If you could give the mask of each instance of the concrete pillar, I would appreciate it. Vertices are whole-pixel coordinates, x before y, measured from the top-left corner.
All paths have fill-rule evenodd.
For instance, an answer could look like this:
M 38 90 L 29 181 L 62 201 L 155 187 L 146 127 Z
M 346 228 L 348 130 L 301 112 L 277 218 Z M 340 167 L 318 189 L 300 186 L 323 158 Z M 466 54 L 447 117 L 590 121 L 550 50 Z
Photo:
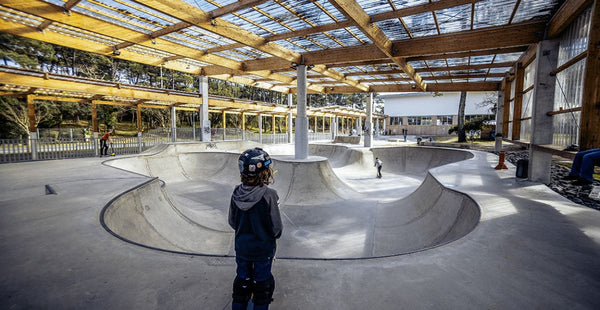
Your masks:
M 387 134 L 386 129 L 386 124 L 389 118 L 385 117 L 383 120 L 383 130 L 385 136 Z
M 196 140 L 195 123 L 195 116 L 196 112 L 193 112 L 192 115 L 192 140 L 194 141 Z
M 242 130 L 241 137 L 242 135 L 242 140 L 246 140 L 246 136 L 245 131 L 246 131 L 245 118 L 245 113 L 243 112 L 241 112 L 241 118 Z
M 137 132 L 138 149 L 138 153 L 141 153 L 143 149 L 142 146 L 142 132 Z
M 276 126 L 276 117 L 274 113 L 272 116 L 272 130 L 273 140 L 272 140 L 275 145 L 276 141 L 275 138 L 276 132 L 275 128 Z
M 28 109 L 28 117 L 30 137 L 30 141 L 29 142 L 32 156 L 32 160 L 37 160 L 38 158 L 37 148 L 38 142 L 38 136 L 35 119 L 35 105 L 34 101 L 33 96 L 27 94 L 26 98 Z
M 296 113 L 295 136 L 295 159 L 304 159 L 308 157 L 308 119 L 306 115 L 306 94 L 307 90 L 306 79 L 306 66 L 302 64 L 297 66 L 297 103 L 296 107 L 297 111 Z
M 552 154 L 537 150 L 536 145 L 551 144 L 553 139 L 553 117 L 546 114 L 553 110 L 556 76 L 549 74 L 557 67 L 559 40 L 545 40 L 538 43 L 536 55 L 540 55 L 536 58 L 533 95 L 532 102 L 532 131 L 529 152 L 528 179 L 535 182 L 550 183 L 550 175 L 552 159 Z
M 496 124 L 495 135 L 496 133 L 495 140 L 495 152 L 500 152 L 502 149 L 502 137 L 503 135 L 502 130 L 504 107 L 504 91 L 499 89 L 498 94 L 498 98 L 496 110 Z
M 30 138 L 29 136 L 30 141 L 29 141 L 32 160 L 38 160 L 38 135 L 37 131 L 33 132 L 30 132 Z
M 291 108 L 292 106 L 292 93 L 288 94 L 288 107 L 290 108 L 288 112 L 287 119 L 288 126 L 287 127 L 287 141 L 288 143 L 292 143 L 293 121 L 293 112 Z
M 258 137 L 259 143 L 262 143 L 262 115 L 260 112 L 258 115 Z
M 175 106 L 171 106 L 171 140 L 172 142 L 176 142 L 176 110 Z
M 358 117 L 357 119 L 356 126 L 357 135 L 360 136 L 362 135 L 362 117 Z
M 323 116 L 322 119 L 322 133 L 325 133 L 325 116 Z
M 373 126 L 372 122 L 373 98 L 373 94 L 371 93 L 370 92 L 367 98 L 367 114 L 365 122 L 365 128 L 366 126 L 364 137 L 364 147 L 371 147 L 372 143 Z
M 99 147 L 98 143 L 99 143 L 98 137 L 99 127 L 97 116 L 97 105 L 93 100 L 91 104 L 92 116 L 92 127 L 93 137 L 92 135 L 94 146 L 94 152 L 95 156 L 99 156 Z
M 222 135 L 223 137 L 224 142 L 226 139 L 226 127 L 227 129 L 226 124 L 227 126 L 226 121 L 226 111 L 223 111 L 222 114 L 223 133 Z
M 201 141 L 206 142 L 211 142 L 211 126 L 209 117 L 208 106 L 208 77 L 200 75 L 199 78 L 199 91 L 202 95 L 201 99 L 202 103 L 200 110 L 199 117 L 199 121 L 201 128 Z
M 335 116 L 331 116 L 330 119 L 330 131 L 332 140 L 335 139 L 336 133 L 335 131 L 337 126 L 337 117 Z
M 379 136 L 379 127 L 380 119 L 378 118 L 376 119 L 375 128 L 375 132 L 374 136 Z

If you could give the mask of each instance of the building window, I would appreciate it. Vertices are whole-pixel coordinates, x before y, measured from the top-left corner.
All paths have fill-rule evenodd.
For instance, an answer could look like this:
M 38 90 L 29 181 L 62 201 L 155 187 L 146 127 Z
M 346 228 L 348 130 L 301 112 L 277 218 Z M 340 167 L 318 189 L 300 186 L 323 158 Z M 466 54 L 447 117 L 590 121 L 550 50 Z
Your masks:
M 438 116 L 437 119 L 437 125 L 452 125 L 453 123 L 453 116 L 451 115 L 446 115 L 442 116 Z
M 407 119 L 407 124 L 410 125 L 421 125 L 421 118 L 417 116 L 409 116 Z
M 421 119 L 421 125 L 425 126 L 429 126 L 432 125 L 432 117 L 430 116 L 422 116 Z
M 395 126 L 402 125 L 402 117 L 390 117 L 390 125 Z

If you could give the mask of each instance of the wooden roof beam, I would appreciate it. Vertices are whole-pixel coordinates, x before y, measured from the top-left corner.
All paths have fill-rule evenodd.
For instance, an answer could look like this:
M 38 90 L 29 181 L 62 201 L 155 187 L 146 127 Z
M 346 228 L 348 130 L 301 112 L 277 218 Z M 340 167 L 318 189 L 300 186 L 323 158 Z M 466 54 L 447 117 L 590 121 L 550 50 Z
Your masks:
M 423 4 L 388 12 L 372 15 L 370 17 L 373 23 L 374 22 L 397 18 L 434 11 L 482 1 L 483 0 L 449 0 Z M 324 32 L 355 26 L 354 21 L 350 20 L 322 25 L 294 31 L 277 34 L 266 37 L 266 40 L 271 42 L 296 37 L 303 37 L 311 34 Z M 220 51 L 237 48 L 234 44 L 221 47 Z
M 434 83 L 428 84 L 427 91 L 434 92 L 466 91 L 497 91 L 501 83 L 491 82 L 473 82 L 465 83 L 461 82 L 459 83 Z M 394 85 L 371 85 L 371 91 L 380 93 L 385 92 L 417 92 L 421 91 L 414 85 L 406 84 L 398 84 Z M 333 87 L 326 87 L 326 93 L 355 93 L 356 91 L 346 86 L 337 86 Z
M 471 51 L 460 52 L 437 54 L 433 55 L 421 56 L 408 57 L 406 61 L 436 60 L 443 59 L 457 58 L 488 55 L 499 54 L 517 53 L 526 51 L 529 45 L 523 45 L 521 46 L 488 49 Z
M 291 63 L 304 64 L 311 64 L 304 61 L 302 55 L 276 44 L 269 42 L 264 38 L 242 28 L 228 22 L 222 19 L 212 19 L 209 14 L 194 6 L 180 0 L 132 0 L 135 2 L 194 25 L 229 39 L 252 47 L 272 55 L 285 61 L 288 67 Z M 314 66 L 313 70 L 322 74 L 333 77 L 344 82 L 349 85 L 363 91 L 368 89 L 368 86 L 362 85 L 351 79 L 346 78 L 339 72 L 329 69 L 324 66 Z M 246 71 L 244 67 L 241 71 Z
M 408 75 L 420 89 L 424 90 L 426 89 L 426 85 L 412 67 L 404 58 L 393 56 L 392 43 L 386 35 L 376 24 L 372 22 L 371 18 L 355 0 L 329 0 L 332 4 L 350 20 L 354 21 L 356 25 L 365 35 L 369 37 L 374 44 L 376 46 Z
M 227 58 L 214 55 L 208 55 L 196 49 L 156 37 L 156 45 L 148 41 L 148 35 L 143 33 L 89 16 L 75 12 L 68 16 L 64 14 L 62 7 L 38 0 L 4 0 L 2 5 L 30 14 L 36 15 L 52 21 L 58 22 L 107 36 L 112 37 L 118 34 L 120 39 L 128 42 L 138 44 L 184 57 L 225 67 L 236 72 L 240 72 L 242 68 L 242 63 Z M 54 38 L 60 36 L 57 32 L 49 35 L 37 36 L 25 30 L 28 26 L 6 20 L 0 19 L 3 31 L 48 42 L 47 36 Z M 70 38 L 62 34 L 63 39 L 50 42 L 56 44 L 66 46 L 62 41 L 73 42 L 68 47 L 89 51 L 87 44 L 81 44 L 81 39 Z M 292 82 L 294 78 L 266 71 L 254 72 L 252 74 L 269 78 L 288 84 Z M 101 48 L 96 47 L 96 53 L 112 56 L 113 49 L 100 44 Z M 130 55 L 139 54 L 123 50 L 118 57 L 123 59 L 125 54 Z M 193 73 L 183 68 L 177 68 L 178 71 Z M 162 61 L 155 63 L 149 63 L 153 65 L 160 65 Z M 9 28 L 9 24 L 17 26 Z
M 64 11 L 69 11 L 81 1 L 82 0 L 68 0 L 63 6 Z M 47 27 L 51 25 L 53 21 L 49 20 L 45 20 L 36 28 L 40 31 L 44 31 Z
M 453 53 L 480 50 L 514 47 L 519 47 L 539 42 L 543 37 L 546 22 L 534 20 L 505 26 L 495 26 L 453 33 L 393 41 L 392 45 L 393 57 L 405 57 L 409 60 L 413 57 L 420 57 L 424 55 L 438 55 L 446 53 Z M 316 64 L 331 64 L 370 60 L 386 59 L 387 55 L 374 45 L 370 45 L 347 47 L 304 53 L 303 56 L 307 63 Z M 289 62 L 284 62 L 271 57 L 243 62 L 247 71 L 260 70 L 275 70 L 289 68 Z

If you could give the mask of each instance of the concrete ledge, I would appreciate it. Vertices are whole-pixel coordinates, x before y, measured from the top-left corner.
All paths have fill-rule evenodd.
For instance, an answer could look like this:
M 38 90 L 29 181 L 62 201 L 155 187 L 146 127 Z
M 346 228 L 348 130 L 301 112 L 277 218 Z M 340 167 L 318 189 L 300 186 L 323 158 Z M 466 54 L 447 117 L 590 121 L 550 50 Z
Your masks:
M 443 147 L 456 148 L 465 149 L 469 149 L 471 148 L 470 144 L 466 143 L 453 143 L 435 142 L 431 142 L 423 141 L 422 140 L 421 145 L 426 146 Z
M 336 136 L 333 142 L 336 143 L 359 144 L 360 144 L 361 138 L 360 136 Z

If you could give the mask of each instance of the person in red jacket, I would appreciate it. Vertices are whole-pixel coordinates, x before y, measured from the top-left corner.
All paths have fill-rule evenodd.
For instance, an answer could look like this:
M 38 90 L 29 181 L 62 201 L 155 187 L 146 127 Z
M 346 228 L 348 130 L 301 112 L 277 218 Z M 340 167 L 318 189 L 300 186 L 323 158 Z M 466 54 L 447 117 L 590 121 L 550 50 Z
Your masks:
M 109 129 L 107 129 L 105 134 L 101 137 L 100 142 L 100 157 L 102 157 L 104 155 L 108 155 L 108 150 L 109 148 L 108 143 L 112 142 L 110 137 L 111 133 Z
M 279 199 L 276 191 L 267 186 L 273 181 L 273 173 L 271 169 L 271 159 L 268 153 L 258 147 L 246 151 L 240 155 L 238 162 L 242 184 L 236 186 L 231 198 L 228 221 L 230 225 L 235 231 L 236 275 L 233 285 L 233 296 L 232 310 L 246 309 L 248 302 L 252 298 L 255 310 L 267 310 L 271 302 L 275 286 L 274 278 L 271 272 L 272 263 L 276 249 L 276 241 L 282 234 L 282 223 L 279 208 Z

